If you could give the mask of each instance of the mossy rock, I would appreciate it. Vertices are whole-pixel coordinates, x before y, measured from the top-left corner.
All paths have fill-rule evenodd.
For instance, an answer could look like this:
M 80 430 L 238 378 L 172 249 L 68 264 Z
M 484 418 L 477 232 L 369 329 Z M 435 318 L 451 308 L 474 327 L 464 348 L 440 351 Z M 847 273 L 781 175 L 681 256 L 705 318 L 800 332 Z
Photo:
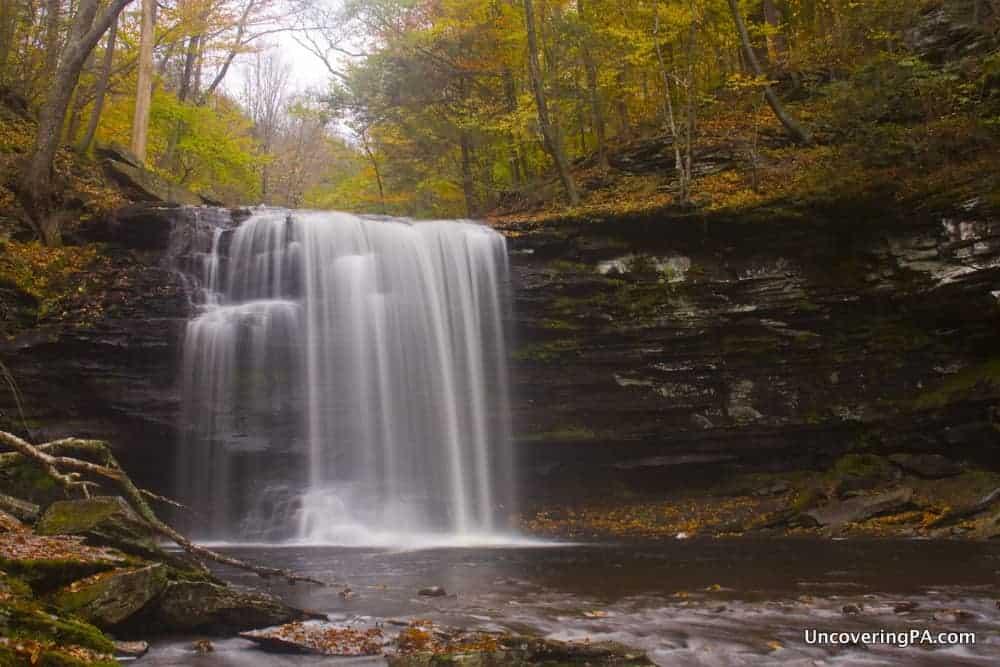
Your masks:
M 24 598 L 28 598 L 32 597 L 32 591 L 29 585 L 22 580 L 0 571 L 0 599 Z
M 204 581 L 177 580 L 169 582 L 165 590 L 134 625 L 140 629 L 159 632 L 201 632 L 225 634 L 287 623 L 317 617 L 312 614 L 288 606 L 275 597 L 257 592 L 243 592 L 227 586 Z
M 11 644 L 0 643 L 0 665 L 4 666 L 33 665 L 37 667 L 117 667 L 120 663 L 106 655 L 77 647 L 56 645 L 45 642 L 34 643 L 14 640 Z M 39 646 L 40 650 L 36 650 L 35 646 Z M 0 637 L 0 642 L 6 641 Z
M 442 667 L 448 665 L 461 665 L 465 667 L 492 667 L 498 665 L 518 667 L 569 667 L 574 665 L 636 667 L 654 665 L 645 654 L 613 642 L 597 642 L 593 643 L 567 642 L 528 637 L 510 637 L 502 639 L 497 650 L 468 651 L 461 648 L 453 652 L 421 652 L 410 654 L 386 656 L 390 667 Z
M 152 531 L 127 503 L 121 497 L 96 497 L 87 499 L 61 501 L 54 503 L 47 508 L 35 528 L 37 533 L 43 535 L 83 535 L 87 544 L 114 547 L 124 552 L 144 557 L 159 558 L 164 554 L 156 544 Z
M 12 463 L 0 466 L 0 486 L 5 494 L 38 505 L 44 505 L 65 498 L 66 494 L 64 489 L 37 464 L 19 459 L 12 459 Z
M 50 602 L 57 607 L 78 616 L 100 628 L 108 629 L 118 625 L 137 613 L 158 596 L 167 586 L 167 568 L 160 564 L 153 564 L 145 567 L 129 569 L 120 569 L 98 574 L 83 580 L 74 582 L 51 595 Z
M 72 582 L 113 568 L 121 562 L 109 561 L 82 560 L 71 557 L 56 558 L 8 559 L 0 558 L 0 569 L 31 586 L 33 590 L 44 593 Z
M 897 470 L 886 458 L 872 454 L 860 454 L 852 453 L 842 457 L 834 464 L 828 474 L 833 483 L 836 495 L 841 495 L 848 492 L 873 489 L 886 484 L 897 478 L 898 474 Z
M 29 644 L 35 641 L 40 648 L 37 661 L 30 664 L 58 666 L 95 665 L 113 665 L 114 644 L 99 629 L 81 620 L 57 616 L 36 602 L 29 600 L 0 600 L 0 636 L 9 639 L 10 643 L 0 647 L 0 664 L 9 665 L 28 664 L 27 656 L 15 648 L 20 641 Z
M 33 524 L 40 517 L 40 509 L 38 505 L 10 496 L 4 494 L 0 494 L 0 511 L 10 515 L 20 521 Z

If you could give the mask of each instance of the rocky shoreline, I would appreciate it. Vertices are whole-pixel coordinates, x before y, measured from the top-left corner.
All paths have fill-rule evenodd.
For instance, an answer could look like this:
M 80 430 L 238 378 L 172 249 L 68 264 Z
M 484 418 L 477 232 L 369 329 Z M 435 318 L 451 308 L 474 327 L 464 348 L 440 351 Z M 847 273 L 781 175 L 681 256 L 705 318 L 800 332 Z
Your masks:
M 767 536 L 874 537 L 989 540 L 1000 536 L 1000 473 L 959 465 L 938 454 L 898 454 L 886 457 L 869 454 L 847 454 L 827 470 L 786 473 L 745 473 L 709 486 L 683 490 L 659 498 L 635 498 L 620 503 L 543 506 L 522 520 L 524 529 L 538 535 L 571 538 L 665 538 Z
M 58 501 L 44 508 L 7 496 L 0 496 L 0 605 L 0 661 L 4 664 L 114 664 L 114 655 L 142 652 L 143 642 L 128 641 L 179 633 L 231 634 L 244 630 L 318 617 L 289 606 L 268 594 L 230 587 L 193 560 L 161 550 L 150 531 L 121 498 L 104 496 Z M 127 641 L 122 646 L 110 637 Z

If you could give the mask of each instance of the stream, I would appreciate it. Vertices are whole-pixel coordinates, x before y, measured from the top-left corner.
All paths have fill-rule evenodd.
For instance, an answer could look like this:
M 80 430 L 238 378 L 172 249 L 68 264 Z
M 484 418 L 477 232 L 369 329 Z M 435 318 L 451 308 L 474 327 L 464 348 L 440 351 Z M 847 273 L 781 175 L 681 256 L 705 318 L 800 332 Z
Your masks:
M 1000 665 L 1000 543 L 904 540 L 834 540 L 785 538 L 735 539 L 396 550 L 381 548 L 239 546 L 225 551 L 338 582 L 330 587 L 271 585 L 271 591 L 304 608 L 328 613 L 333 622 L 363 625 L 394 620 L 429 619 L 443 625 L 537 633 L 559 640 L 613 640 L 645 651 L 660 665 Z M 199 656 L 190 649 L 193 637 L 153 643 L 143 665 L 263 666 L 276 665 L 385 664 L 381 658 L 344 659 L 268 654 L 239 638 L 214 641 L 214 652 Z M 976 645 L 908 646 L 875 643 L 831 646 L 805 643 L 805 629 L 834 632 L 923 631 L 976 633 Z M 232 583 L 260 586 L 262 582 L 251 575 L 222 573 Z M 419 596 L 419 589 L 442 586 L 449 595 L 436 598 Z M 894 608 L 905 602 L 917 607 L 904 613 Z

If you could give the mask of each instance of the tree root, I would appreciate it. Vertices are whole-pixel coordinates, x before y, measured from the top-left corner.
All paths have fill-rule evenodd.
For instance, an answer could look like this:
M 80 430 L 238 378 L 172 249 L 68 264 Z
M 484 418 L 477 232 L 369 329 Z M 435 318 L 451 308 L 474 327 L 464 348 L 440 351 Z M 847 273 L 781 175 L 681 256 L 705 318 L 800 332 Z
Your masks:
M 152 531 L 168 539 L 199 560 L 207 560 L 251 572 L 263 578 L 277 577 L 286 579 L 289 583 L 304 582 L 326 585 L 322 580 L 300 575 L 289 570 L 255 565 L 214 551 L 196 544 L 167 524 L 160 520 L 146 501 L 146 497 L 181 507 L 179 503 L 138 488 L 113 457 L 104 442 L 72 438 L 63 439 L 35 446 L 8 432 L 0 431 L 0 443 L 8 446 L 24 457 L 39 464 L 47 474 L 66 489 L 80 491 L 89 497 L 89 489 L 99 484 L 82 478 L 86 474 L 110 480 L 118 486 L 132 507 Z M 94 463 L 73 457 L 49 453 L 65 449 L 75 449 L 102 452 L 104 464 Z

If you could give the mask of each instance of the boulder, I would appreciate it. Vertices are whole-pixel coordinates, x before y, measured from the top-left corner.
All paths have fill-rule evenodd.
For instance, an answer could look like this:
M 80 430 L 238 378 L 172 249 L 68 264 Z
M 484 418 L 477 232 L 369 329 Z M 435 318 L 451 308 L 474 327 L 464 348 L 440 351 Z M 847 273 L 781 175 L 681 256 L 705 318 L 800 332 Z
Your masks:
M 171 183 L 144 168 L 135 156 L 125 149 L 115 145 L 98 146 L 95 153 L 102 158 L 105 172 L 124 192 L 131 200 L 195 206 L 206 203 L 200 196 L 180 186 Z
M 26 531 L 17 535 L 15 539 L 0 540 L 0 571 L 17 578 L 28 584 L 38 592 L 49 592 L 73 581 L 122 566 L 125 560 L 125 555 L 111 549 L 84 545 L 81 537 L 57 536 L 39 536 Z
M 114 644 L 116 658 L 129 660 L 133 660 L 141 657 L 147 653 L 149 649 L 149 644 L 145 641 L 115 641 Z
M 263 593 L 241 591 L 222 585 L 206 581 L 175 581 L 169 583 L 152 610 L 147 625 L 161 632 L 203 632 L 224 634 L 277 625 L 317 617 L 317 615 L 290 607 L 274 597 Z
M 996 511 L 976 520 L 973 525 L 971 535 L 976 538 L 983 539 L 993 539 L 1000 538 L 1000 511 Z
M 932 527 L 945 525 L 956 522 L 962 519 L 984 512 L 992 507 L 998 501 L 1000 501 L 1000 489 L 998 487 L 975 502 L 958 506 L 950 509 L 929 524 Z
M 445 589 L 439 586 L 431 586 L 429 587 L 422 588 L 418 591 L 418 595 L 426 597 L 443 597 L 447 595 Z
M 37 520 L 40 514 L 40 509 L 38 505 L 8 495 L 0 494 L 0 510 L 22 522 L 33 523 Z
M 900 475 L 884 457 L 871 454 L 848 454 L 838 459 L 832 468 L 831 474 L 835 480 L 833 491 L 835 496 L 842 497 L 852 494 L 881 487 L 892 481 Z
M 145 567 L 128 569 L 118 569 L 98 574 L 83 580 L 74 582 L 53 594 L 50 598 L 52 604 L 85 620 L 102 629 L 111 628 L 122 623 L 140 611 L 163 591 L 167 584 L 167 568 L 160 564 L 153 564 Z
M 60 666 L 113 664 L 114 644 L 95 627 L 77 618 L 56 616 L 47 608 L 32 599 L 0 599 L 0 665 L 45 665 Z M 4 637 L 29 637 L 33 643 L 3 642 Z
M 961 473 L 962 469 L 959 465 L 939 454 L 911 454 L 901 453 L 889 456 L 889 460 L 906 472 L 925 479 L 938 479 L 955 476 Z
M 432 636 L 426 647 L 416 650 L 407 650 L 400 641 L 399 651 L 386 656 L 388 663 L 391 667 L 412 667 L 442 664 L 459 664 L 471 667 L 485 667 L 495 665 L 507 665 L 515 667 L 529 667 L 545 665 L 588 665 L 593 667 L 610 665 L 635 667 L 654 665 L 645 654 L 614 642 L 565 642 L 535 637 L 515 636 L 498 636 L 485 633 L 459 634 L 443 642 Z
M 907 487 L 904 487 L 884 493 L 862 496 L 857 496 L 846 500 L 833 502 L 819 508 L 808 511 L 805 515 L 812 518 L 821 526 L 839 527 L 846 524 L 862 521 L 875 516 L 897 512 L 909 506 L 913 497 L 913 490 Z
M 106 496 L 55 502 L 47 508 L 35 527 L 37 533 L 43 535 L 82 535 L 88 544 L 114 547 L 124 552 L 145 557 L 159 558 L 165 554 L 156 544 L 153 534 L 148 526 L 122 498 Z
M 379 627 L 368 628 L 346 627 L 325 623 L 291 623 L 277 627 L 240 633 L 240 637 L 251 641 L 264 650 L 282 653 L 292 653 L 315 654 L 331 656 L 368 656 L 381 655 L 383 651 L 383 633 Z

